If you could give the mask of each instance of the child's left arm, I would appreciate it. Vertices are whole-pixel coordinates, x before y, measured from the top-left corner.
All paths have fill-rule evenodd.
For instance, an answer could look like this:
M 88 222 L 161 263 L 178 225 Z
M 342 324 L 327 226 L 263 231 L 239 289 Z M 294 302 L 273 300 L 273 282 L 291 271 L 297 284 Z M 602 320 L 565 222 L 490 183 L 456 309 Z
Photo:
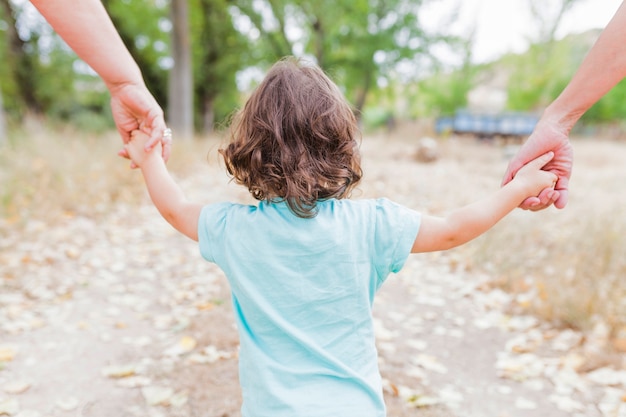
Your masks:
M 160 213 L 175 229 L 194 240 L 198 241 L 198 222 L 202 205 L 190 202 L 186 198 L 180 188 L 174 181 L 167 169 L 161 154 L 160 143 L 155 146 L 155 152 L 145 152 L 145 145 L 151 137 L 139 131 L 134 131 L 126 148 L 132 161 L 139 167 L 144 177 L 149 194 L 152 201 Z
M 539 194 L 543 189 L 553 187 L 557 179 L 556 175 L 540 169 L 552 159 L 554 153 L 550 152 L 530 162 L 518 171 L 514 179 L 499 190 L 483 199 L 453 211 L 447 217 L 422 216 L 420 228 L 411 251 L 413 253 L 436 251 L 449 249 L 466 243 L 484 233 L 514 209 L 527 198 Z

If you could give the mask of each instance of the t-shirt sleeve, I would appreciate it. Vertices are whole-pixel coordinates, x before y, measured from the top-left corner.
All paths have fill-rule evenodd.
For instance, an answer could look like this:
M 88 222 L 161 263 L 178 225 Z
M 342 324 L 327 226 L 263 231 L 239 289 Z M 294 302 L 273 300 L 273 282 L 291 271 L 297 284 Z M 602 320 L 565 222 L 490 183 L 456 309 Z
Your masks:
M 198 224 L 198 239 L 200 252 L 203 258 L 210 262 L 215 262 L 219 256 L 219 252 L 223 247 L 222 240 L 225 236 L 225 231 L 228 219 L 227 215 L 233 203 L 217 203 L 204 206 L 201 211 Z
M 420 227 L 421 219 L 420 213 L 384 198 L 376 200 L 375 260 L 377 270 L 382 281 L 392 272 L 395 273 L 401 270 L 408 257 Z

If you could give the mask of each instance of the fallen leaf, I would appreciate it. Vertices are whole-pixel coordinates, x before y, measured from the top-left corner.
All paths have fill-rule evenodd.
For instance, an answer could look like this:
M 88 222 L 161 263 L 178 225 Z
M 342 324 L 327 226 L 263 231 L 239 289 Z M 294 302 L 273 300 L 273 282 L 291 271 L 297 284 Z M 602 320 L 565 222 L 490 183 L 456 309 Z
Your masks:
M 5 362 L 12 361 L 15 357 L 17 353 L 17 349 L 15 347 L 9 346 L 0 346 L 0 362 Z
M 15 399 L 9 399 L 5 400 L 0 400 L 0 416 L 12 416 L 17 414 L 20 410 L 19 402 Z
M 526 410 L 533 410 L 537 408 L 537 404 L 533 401 L 520 397 L 516 399 L 515 403 L 515 407 L 519 409 Z
M 171 397 L 169 402 L 172 407 L 178 408 L 184 406 L 188 401 L 188 396 L 185 392 L 180 392 L 175 394 Z
M 132 376 L 128 377 L 120 378 L 117 382 L 117 386 L 124 388 L 136 388 L 149 386 L 152 382 L 150 378 L 143 376 Z
M 73 397 L 69 397 L 69 398 L 60 399 L 56 401 L 55 405 L 59 408 L 64 411 L 72 411 L 76 409 L 79 405 L 79 400 Z
M 185 336 L 180 339 L 178 343 L 171 347 L 167 349 L 164 353 L 164 355 L 169 356 L 179 356 L 191 352 L 197 346 L 197 341 L 193 338 L 189 336 Z
M 423 395 L 416 395 L 407 399 L 407 403 L 411 406 L 418 408 L 424 408 L 433 406 L 438 405 L 441 401 L 436 397 L 429 396 Z
M 437 358 L 433 356 L 424 354 L 420 354 L 412 361 L 417 365 L 427 370 L 435 372 L 442 374 L 446 374 L 449 370 L 442 364 L 441 364 Z
M 3 390 L 8 393 L 11 394 L 21 394 L 27 391 L 31 386 L 31 384 L 24 381 L 15 381 L 7 384 L 3 386 Z
M 170 388 L 154 386 L 148 386 L 141 389 L 142 394 L 147 404 L 151 406 L 158 406 L 156 405 L 166 406 L 170 405 L 170 401 L 174 393 L 172 389 Z
M 215 308 L 215 304 L 211 302 L 203 302 L 205 303 L 200 303 L 196 304 L 196 308 L 200 311 L 207 311 L 212 309 Z
M 102 375 L 109 378 L 125 378 L 134 375 L 136 371 L 136 365 L 132 364 L 127 365 L 114 365 L 105 367 L 101 371 Z

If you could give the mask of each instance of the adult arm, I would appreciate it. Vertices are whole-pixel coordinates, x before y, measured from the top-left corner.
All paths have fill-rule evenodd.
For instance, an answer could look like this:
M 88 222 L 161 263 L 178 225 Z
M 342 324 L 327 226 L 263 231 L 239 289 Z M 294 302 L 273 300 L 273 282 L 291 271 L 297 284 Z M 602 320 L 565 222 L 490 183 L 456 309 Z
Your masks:
M 514 209 L 528 196 L 535 195 L 545 188 L 551 188 L 556 180 L 556 175 L 542 169 L 554 157 L 551 151 L 530 162 L 519 171 L 513 180 L 492 194 L 478 201 L 455 210 L 445 217 L 423 216 L 418 234 L 412 248 L 413 253 L 447 250 L 465 243 L 483 234 Z
M 568 200 L 568 190 L 573 162 L 573 150 L 569 140 L 569 134 L 572 128 L 585 112 L 620 81 L 626 76 L 626 2 L 623 2 L 590 51 L 564 90 L 545 110 L 534 131 L 510 163 L 503 179 L 503 184 L 508 183 L 519 169 L 529 161 L 548 151 L 553 151 L 555 155 L 553 159 L 544 169 L 552 171 L 559 177 L 554 190 L 543 190 L 539 196 L 527 199 L 520 207 L 527 209 L 536 210 L 544 209 L 554 203 L 557 208 L 565 207 Z
M 166 127 L 163 115 L 163 111 L 145 85 L 140 69 L 126 48 L 101 2 L 97 0 L 31 0 L 32 3 L 46 19 L 54 29 L 76 53 L 81 58 L 100 75 L 110 92 L 112 112 L 118 130 L 125 144 L 129 142 L 131 131 L 139 129 L 149 134 L 151 138 L 145 150 L 151 150 L 159 140 L 163 142 L 163 158 L 168 160 L 172 144 L 163 134 Z

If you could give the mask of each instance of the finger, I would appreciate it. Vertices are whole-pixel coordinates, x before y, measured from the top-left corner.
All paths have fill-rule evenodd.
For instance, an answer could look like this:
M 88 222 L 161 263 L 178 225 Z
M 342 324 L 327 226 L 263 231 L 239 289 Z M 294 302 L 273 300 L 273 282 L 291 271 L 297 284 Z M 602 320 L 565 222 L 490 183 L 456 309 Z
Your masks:
M 130 159 L 130 156 L 127 149 L 125 148 L 124 148 L 119 151 L 118 151 L 117 155 L 126 159 Z
M 551 188 L 545 188 L 540 194 L 537 198 L 538 198 L 540 202 L 529 209 L 529 210 L 534 211 L 538 211 L 543 210 L 553 205 L 556 200 L 558 199 L 559 195 L 558 191 L 556 191 Z
M 539 169 L 543 168 L 546 164 L 552 160 L 554 156 L 554 152 L 550 151 L 536 158 L 527 164 L 532 165 Z
M 522 209 L 527 210 L 531 210 L 531 208 L 539 204 L 540 204 L 540 202 L 539 198 L 535 197 L 529 197 L 522 202 L 519 207 Z
M 523 165 L 520 161 L 518 164 L 517 160 L 512 160 L 509 164 L 505 173 L 502 181 L 501 186 L 505 185 L 512 180 L 517 172 Z
M 130 132 L 124 129 L 118 127 L 117 130 L 121 138 L 123 143 L 126 144 L 130 141 Z
M 559 197 L 555 202 L 554 204 L 556 208 L 561 209 L 565 208 L 567 204 L 568 200 L 569 192 L 568 190 L 559 190 Z
M 162 114 L 154 112 L 150 115 L 148 122 L 146 122 L 145 127 L 147 129 L 146 133 L 150 135 L 150 138 L 145 147 L 146 151 L 151 151 L 154 146 L 160 141 L 162 141 L 163 136 L 166 129 L 167 128 Z
M 537 197 L 540 201 L 539 206 L 542 206 L 544 208 L 548 207 L 553 204 L 556 200 L 558 196 L 558 191 L 555 191 L 553 188 L 549 187 L 551 188 L 546 188 L 543 190 L 541 192 Z
M 569 178 L 565 176 L 559 178 L 554 188 L 559 192 L 560 196 L 555 202 L 555 206 L 559 209 L 563 209 L 567 205 L 569 194 L 568 185 L 569 187 Z

